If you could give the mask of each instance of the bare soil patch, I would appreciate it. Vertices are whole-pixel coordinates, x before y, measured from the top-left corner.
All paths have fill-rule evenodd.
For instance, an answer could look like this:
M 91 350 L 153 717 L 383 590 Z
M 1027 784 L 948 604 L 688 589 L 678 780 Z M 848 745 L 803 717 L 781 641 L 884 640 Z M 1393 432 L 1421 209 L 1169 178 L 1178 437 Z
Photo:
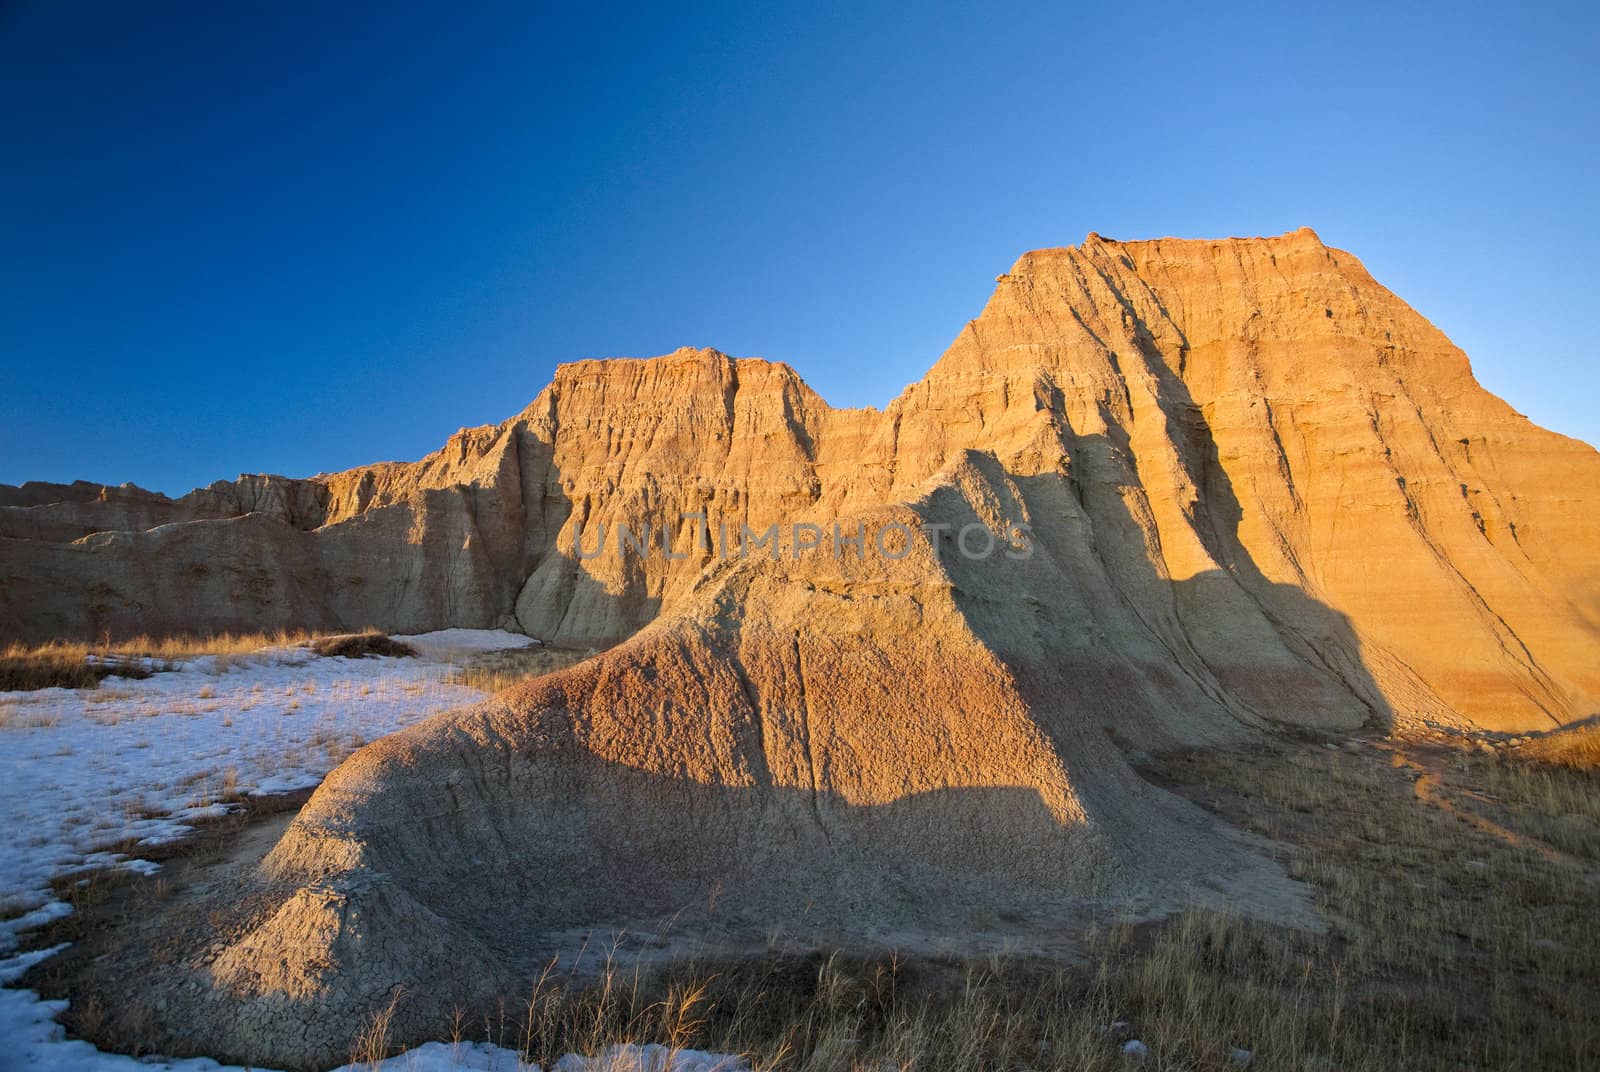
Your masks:
M 63 876 L 53 883 L 56 896 L 73 907 L 73 912 L 23 936 L 29 949 L 71 944 L 33 969 L 22 983 L 49 998 L 67 998 L 71 1003 L 61 1019 L 71 1035 L 91 1040 L 103 1049 L 140 1056 L 157 1052 L 166 1038 L 152 1024 L 154 1009 L 120 996 L 140 977 L 126 975 L 170 963 L 212 919 L 195 917 L 192 911 L 220 883 L 229 883 L 240 869 L 251 867 L 268 851 L 311 794 L 310 789 L 292 793 L 232 799 L 234 810 L 225 816 L 195 823 L 194 836 L 161 845 L 112 845 L 110 849 L 164 865 L 152 876 L 121 868 L 96 869 Z

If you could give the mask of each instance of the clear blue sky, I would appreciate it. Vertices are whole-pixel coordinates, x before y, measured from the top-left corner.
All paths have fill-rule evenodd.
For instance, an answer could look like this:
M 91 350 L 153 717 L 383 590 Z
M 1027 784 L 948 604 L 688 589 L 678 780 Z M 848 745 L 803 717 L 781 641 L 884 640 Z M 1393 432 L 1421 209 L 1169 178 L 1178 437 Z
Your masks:
M 458 427 L 498 421 L 521 409 L 563 359 L 663 353 L 685 343 L 789 361 L 833 404 L 883 404 L 933 362 L 1022 250 L 1079 242 L 1090 229 L 1121 238 L 1279 233 L 1305 224 L 1347 250 L 1467 349 L 1482 382 L 1544 425 L 1600 443 L 1593 315 L 1600 302 L 1600 20 L 1587 6 L 1445 5 L 1421 15 L 1392 4 L 1214 9 L 1205 4 L 955 5 L 945 14 L 733 4 L 531 12 L 532 5 L 379 5 L 207 4 L 20 2 L 0 7 L 0 479 L 85 479 L 177 491 L 249 470 L 299 475 L 427 453 Z

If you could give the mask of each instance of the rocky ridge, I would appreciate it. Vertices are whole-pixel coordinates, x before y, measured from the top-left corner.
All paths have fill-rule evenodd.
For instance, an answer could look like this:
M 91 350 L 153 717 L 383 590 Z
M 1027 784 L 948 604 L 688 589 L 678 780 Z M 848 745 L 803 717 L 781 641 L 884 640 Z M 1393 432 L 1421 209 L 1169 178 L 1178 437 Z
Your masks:
M 1466 358 L 1433 326 L 1370 278 L 1356 259 L 1303 230 L 1280 238 L 1118 243 L 1093 234 L 1082 246 L 1024 254 L 931 372 L 883 410 L 832 410 L 788 365 L 689 349 L 652 359 L 569 363 L 524 411 L 501 425 L 463 430 L 421 462 L 380 464 L 304 480 L 248 476 L 172 499 L 128 487 L 33 485 L 0 491 L 0 593 L 5 639 L 273 627 L 421 629 L 513 625 L 552 643 L 614 644 L 673 608 L 699 584 L 707 558 L 579 558 L 574 541 L 602 525 L 670 528 L 675 548 L 695 544 L 693 512 L 737 528 L 832 522 L 858 509 L 914 499 L 927 482 L 969 451 L 986 455 L 1045 500 L 1038 538 L 1054 557 L 1110 591 L 1084 608 L 1092 622 L 1131 615 L 1164 658 L 1234 680 L 1222 691 L 1246 696 L 1276 668 L 1310 664 L 1348 691 L 1354 664 L 1380 669 L 1383 695 L 1360 698 L 1417 714 L 1451 713 L 1500 728 L 1539 727 L 1593 713 L 1600 687 L 1593 640 L 1600 621 L 1600 547 L 1587 506 L 1600 490 L 1600 462 L 1590 446 L 1538 429 L 1474 382 Z

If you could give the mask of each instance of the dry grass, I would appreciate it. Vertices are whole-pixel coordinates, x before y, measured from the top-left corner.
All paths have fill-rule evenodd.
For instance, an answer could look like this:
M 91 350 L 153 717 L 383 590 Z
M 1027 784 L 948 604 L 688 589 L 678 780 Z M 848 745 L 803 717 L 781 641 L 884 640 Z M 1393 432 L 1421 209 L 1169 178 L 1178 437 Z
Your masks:
M 889 1069 L 1086 1072 L 1130 1067 L 1121 1048 L 1135 1037 L 1149 1047 L 1151 1068 L 1177 1069 L 1288 1068 L 1394 1069 L 1408 1066 L 1373 1051 L 1349 1015 L 1350 989 L 1336 967 L 1308 959 L 1293 935 L 1220 914 L 1193 912 L 1179 916 L 1160 929 L 1113 927 L 1088 937 L 1089 964 L 1072 967 L 1019 956 L 969 961 L 832 955 L 770 957 L 739 962 L 688 963 L 656 977 L 609 967 L 598 982 L 578 988 L 542 977 L 527 996 L 463 1030 L 545 1065 L 567 1052 L 595 1054 L 624 1041 L 747 1055 L 757 1070 L 792 1069 L 796 1072 L 878 1072 Z M 358 1045 L 365 1060 L 374 1059 L 369 1028 Z
M 1600 998 L 1600 955 L 1590 933 L 1600 897 L 1591 879 L 1600 863 L 1600 840 L 1595 839 L 1600 780 L 1573 771 L 1561 798 L 1579 809 L 1581 836 L 1570 840 L 1573 858 L 1551 853 L 1550 828 L 1536 807 L 1494 797 L 1493 788 L 1507 775 L 1505 759 L 1440 749 L 1404 753 L 1398 762 L 1376 748 L 1362 755 L 1276 748 L 1247 754 L 1190 756 L 1164 764 L 1162 774 L 1187 786 L 1186 792 L 1239 823 L 1290 845 L 1289 871 L 1312 886 L 1319 909 L 1333 923 L 1328 935 L 1313 939 L 1285 934 L 1282 942 L 1321 983 L 1296 996 L 1297 1008 L 1339 1009 L 1340 1031 L 1305 1040 L 1337 1068 L 1476 1068 L 1585 1068 L 1600 1058 L 1600 1022 L 1592 1012 Z M 1238 978 L 1220 977 L 1214 983 L 1238 991 Z M 1260 982 L 1263 972 L 1246 969 L 1241 978 Z M 1315 1064 L 1303 1057 L 1289 1068 Z
M 147 678 L 153 670 L 137 657 L 104 653 L 99 660 L 90 661 L 91 649 L 85 645 L 53 643 L 39 646 L 10 645 L 0 652 L 0 691 L 28 691 L 52 687 L 73 688 L 94 688 L 106 677 L 114 675 L 133 678 Z
M 404 995 L 404 987 L 397 987 L 388 1005 L 371 1016 L 353 1047 L 348 1064 L 353 1068 L 375 1068 L 389 1055 L 391 1026 L 400 1001 Z
M 252 653 L 266 647 L 285 647 L 307 644 L 315 635 L 303 630 L 279 630 L 271 632 L 259 632 L 176 635 L 158 638 L 140 636 L 128 640 L 89 645 L 79 645 L 85 652 L 106 653 L 123 656 L 138 656 L 171 661 L 207 655 L 238 655 Z
M 1559 731 L 1531 740 L 1513 753 L 1514 758 L 1526 762 L 1536 762 L 1551 766 L 1587 771 L 1600 770 L 1600 723 L 1592 722 Z
M 580 980 L 550 971 L 494 1009 L 474 1008 L 433 1024 L 411 1021 L 403 994 L 351 1030 L 355 1058 L 368 1065 L 404 1045 L 432 1039 L 493 1042 L 545 1065 L 566 1052 L 599 1053 L 623 1041 L 745 1054 L 759 1072 L 962 1072 L 1075 1072 L 1134 1068 L 1210 1072 L 1249 1068 L 1363 1072 L 1600 1068 L 1600 949 L 1592 935 L 1600 904 L 1600 855 L 1589 840 L 1551 855 L 1540 808 L 1493 792 L 1497 778 L 1554 772 L 1521 757 L 1474 754 L 1429 746 L 1334 751 L 1304 743 L 1165 757 L 1147 774 L 1238 825 L 1275 839 L 1287 869 L 1304 883 L 1329 928 L 1314 934 L 1213 911 L 1188 911 L 1160 923 L 1104 922 L 1081 935 L 1081 958 L 1066 963 L 1025 953 L 968 960 L 859 953 L 765 955 L 684 962 L 653 972 L 614 963 Z M 75 997 L 67 1015 L 73 1031 L 125 1052 L 160 1051 L 166 1039 L 131 1011 L 89 1004 L 97 989 L 77 990 L 68 974 L 50 981 L 48 961 L 37 980 L 50 995 Z M 96 916 L 87 904 L 38 941 L 77 940 L 75 957 L 103 961 L 88 934 Z M 1590 824 L 1599 790 L 1594 774 L 1562 769 L 1577 780 L 1561 790 Z M 118 879 L 157 900 L 174 894 L 142 880 Z M 1121 1053 L 1133 1038 L 1149 1048 L 1141 1065 Z M 149 917 L 135 898 L 118 908 L 134 921 Z
M 12 701 L 0 702 L 0 729 L 16 729 L 20 730 L 52 727 L 60 723 L 60 716 L 57 712 L 36 710 L 32 705 Z
M 1306 882 L 1330 929 L 1320 935 L 1211 911 L 1187 911 L 1159 924 L 1104 924 L 1083 935 L 1084 962 L 1069 965 L 1020 955 L 977 961 L 835 955 L 684 964 L 654 977 L 611 967 L 597 984 L 556 983 L 548 977 L 486 1019 L 467 1017 L 467 1032 L 546 1063 L 566 1052 L 597 1053 L 618 1042 L 650 1042 L 748 1055 L 756 1068 L 820 1072 L 1037 1069 L 1063 1072 L 1134 1067 L 1121 1046 L 1135 1038 L 1149 1048 L 1143 1067 L 1195 1071 L 1241 1068 L 1343 1070 L 1586 1069 L 1600 1061 L 1600 953 L 1592 936 L 1600 889 L 1586 879 L 1600 864 L 1594 841 L 1574 843 L 1579 859 L 1549 859 L 1538 809 L 1486 799 L 1505 761 L 1493 757 L 1441 752 L 1431 797 L 1417 792 L 1422 768 L 1398 764 L 1377 747 L 1358 754 L 1299 745 L 1170 757 L 1151 775 L 1242 825 L 1278 840 L 1291 873 Z M 1600 793 L 1592 775 L 1567 772 L 1580 780 L 1563 789 L 1591 817 Z M 1500 836 L 1480 828 L 1449 808 L 1488 808 L 1509 822 Z M 431 1025 L 428 1037 L 444 1037 L 449 1025 Z
M 313 637 L 302 630 L 232 634 L 171 636 L 160 638 L 142 636 L 123 641 L 95 643 L 56 641 L 35 645 L 13 643 L 0 650 L 0 691 L 21 691 L 52 687 L 93 688 L 109 675 L 144 679 L 152 673 L 170 669 L 178 661 L 205 655 L 225 657 L 245 655 L 270 646 L 283 646 L 308 643 Z
M 185 635 L 154 638 L 143 636 L 123 641 L 97 643 L 53 641 L 37 645 L 11 644 L 0 651 L 0 691 L 25 691 L 51 687 L 96 688 L 108 675 L 145 679 L 153 673 L 172 669 L 179 661 L 205 656 L 214 656 L 218 669 L 224 669 L 268 647 L 308 646 L 318 655 L 358 658 L 369 656 L 416 656 L 416 650 L 373 629 L 348 635 L 322 636 L 298 630 L 209 635 Z M 212 693 L 202 689 L 202 699 Z
M 320 638 L 311 642 L 311 649 L 320 656 L 329 657 L 364 658 L 371 656 L 412 657 L 418 655 L 415 649 L 378 631 L 366 631 L 361 633 Z
M 1485 809 L 1497 822 L 1519 825 L 1533 837 L 1562 852 L 1586 858 L 1600 858 L 1600 794 L 1594 790 L 1600 773 L 1600 726 L 1590 725 L 1545 736 L 1517 748 L 1498 751 L 1495 762 L 1483 764 Z
M 476 657 L 452 676 L 451 682 L 493 693 L 575 664 L 597 653 L 595 649 L 582 650 L 535 646 L 526 648 L 488 652 Z

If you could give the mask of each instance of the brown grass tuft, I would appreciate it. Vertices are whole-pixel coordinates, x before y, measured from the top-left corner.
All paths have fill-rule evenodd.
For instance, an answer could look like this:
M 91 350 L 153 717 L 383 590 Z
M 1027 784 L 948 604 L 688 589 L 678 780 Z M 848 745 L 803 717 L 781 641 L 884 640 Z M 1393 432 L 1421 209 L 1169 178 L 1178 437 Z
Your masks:
M 1600 770 L 1600 723 L 1591 721 L 1585 724 L 1564 729 L 1530 741 L 1515 751 L 1515 759 L 1586 771 Z
M 105 678 L 113 675 L 132 678 L 148 678 L 152 671 L 142 660 L 136 661 L 130 656 L 103 655 L 100 659 L 91 661 L 86 646 L 63 644 L 50 644 L 34 647 L 13 644 L 0 653 L 0 691 L 28 691 L 52 687 L 73 688 L 94 688 Z
M 144 679 L 154 672 L 170 670 L 177 661 L 207 655 L 226 657 L 248 654 L 266 647 L 305 644 L 313 638 L 303 630 L 209 635 L 180 635 L 157 638 L 142 636 L 122 641 L 93 643 L 57 640 L 35 645 L 13 643 L 0 650 L 0 691 L 32 690 L 51 687 L 93 688 L 110 675 Z
M 371 656 L 412 657 L 418 655 L 415 649 L 378 631 L 367 631 L 362 633 L 324 637 L 313 641 L 309 646 L 317 655 L 328 657 L 364 658 Z
M 488 652 L 476 657 L 451 677 L 454 683 L 493 693 L 575 664 L 595 654 L 595 649 L 584 650 L 533 646 L 525 648 Z
M 349 1066 L 354 1069 L 375 1069 L 391 1055 L 390 1032 L 396 1011 L 404 995 L 404 988 L 396 986 L 388 1006 L 373 1013 L 365 1024 L 352 1049 Z

